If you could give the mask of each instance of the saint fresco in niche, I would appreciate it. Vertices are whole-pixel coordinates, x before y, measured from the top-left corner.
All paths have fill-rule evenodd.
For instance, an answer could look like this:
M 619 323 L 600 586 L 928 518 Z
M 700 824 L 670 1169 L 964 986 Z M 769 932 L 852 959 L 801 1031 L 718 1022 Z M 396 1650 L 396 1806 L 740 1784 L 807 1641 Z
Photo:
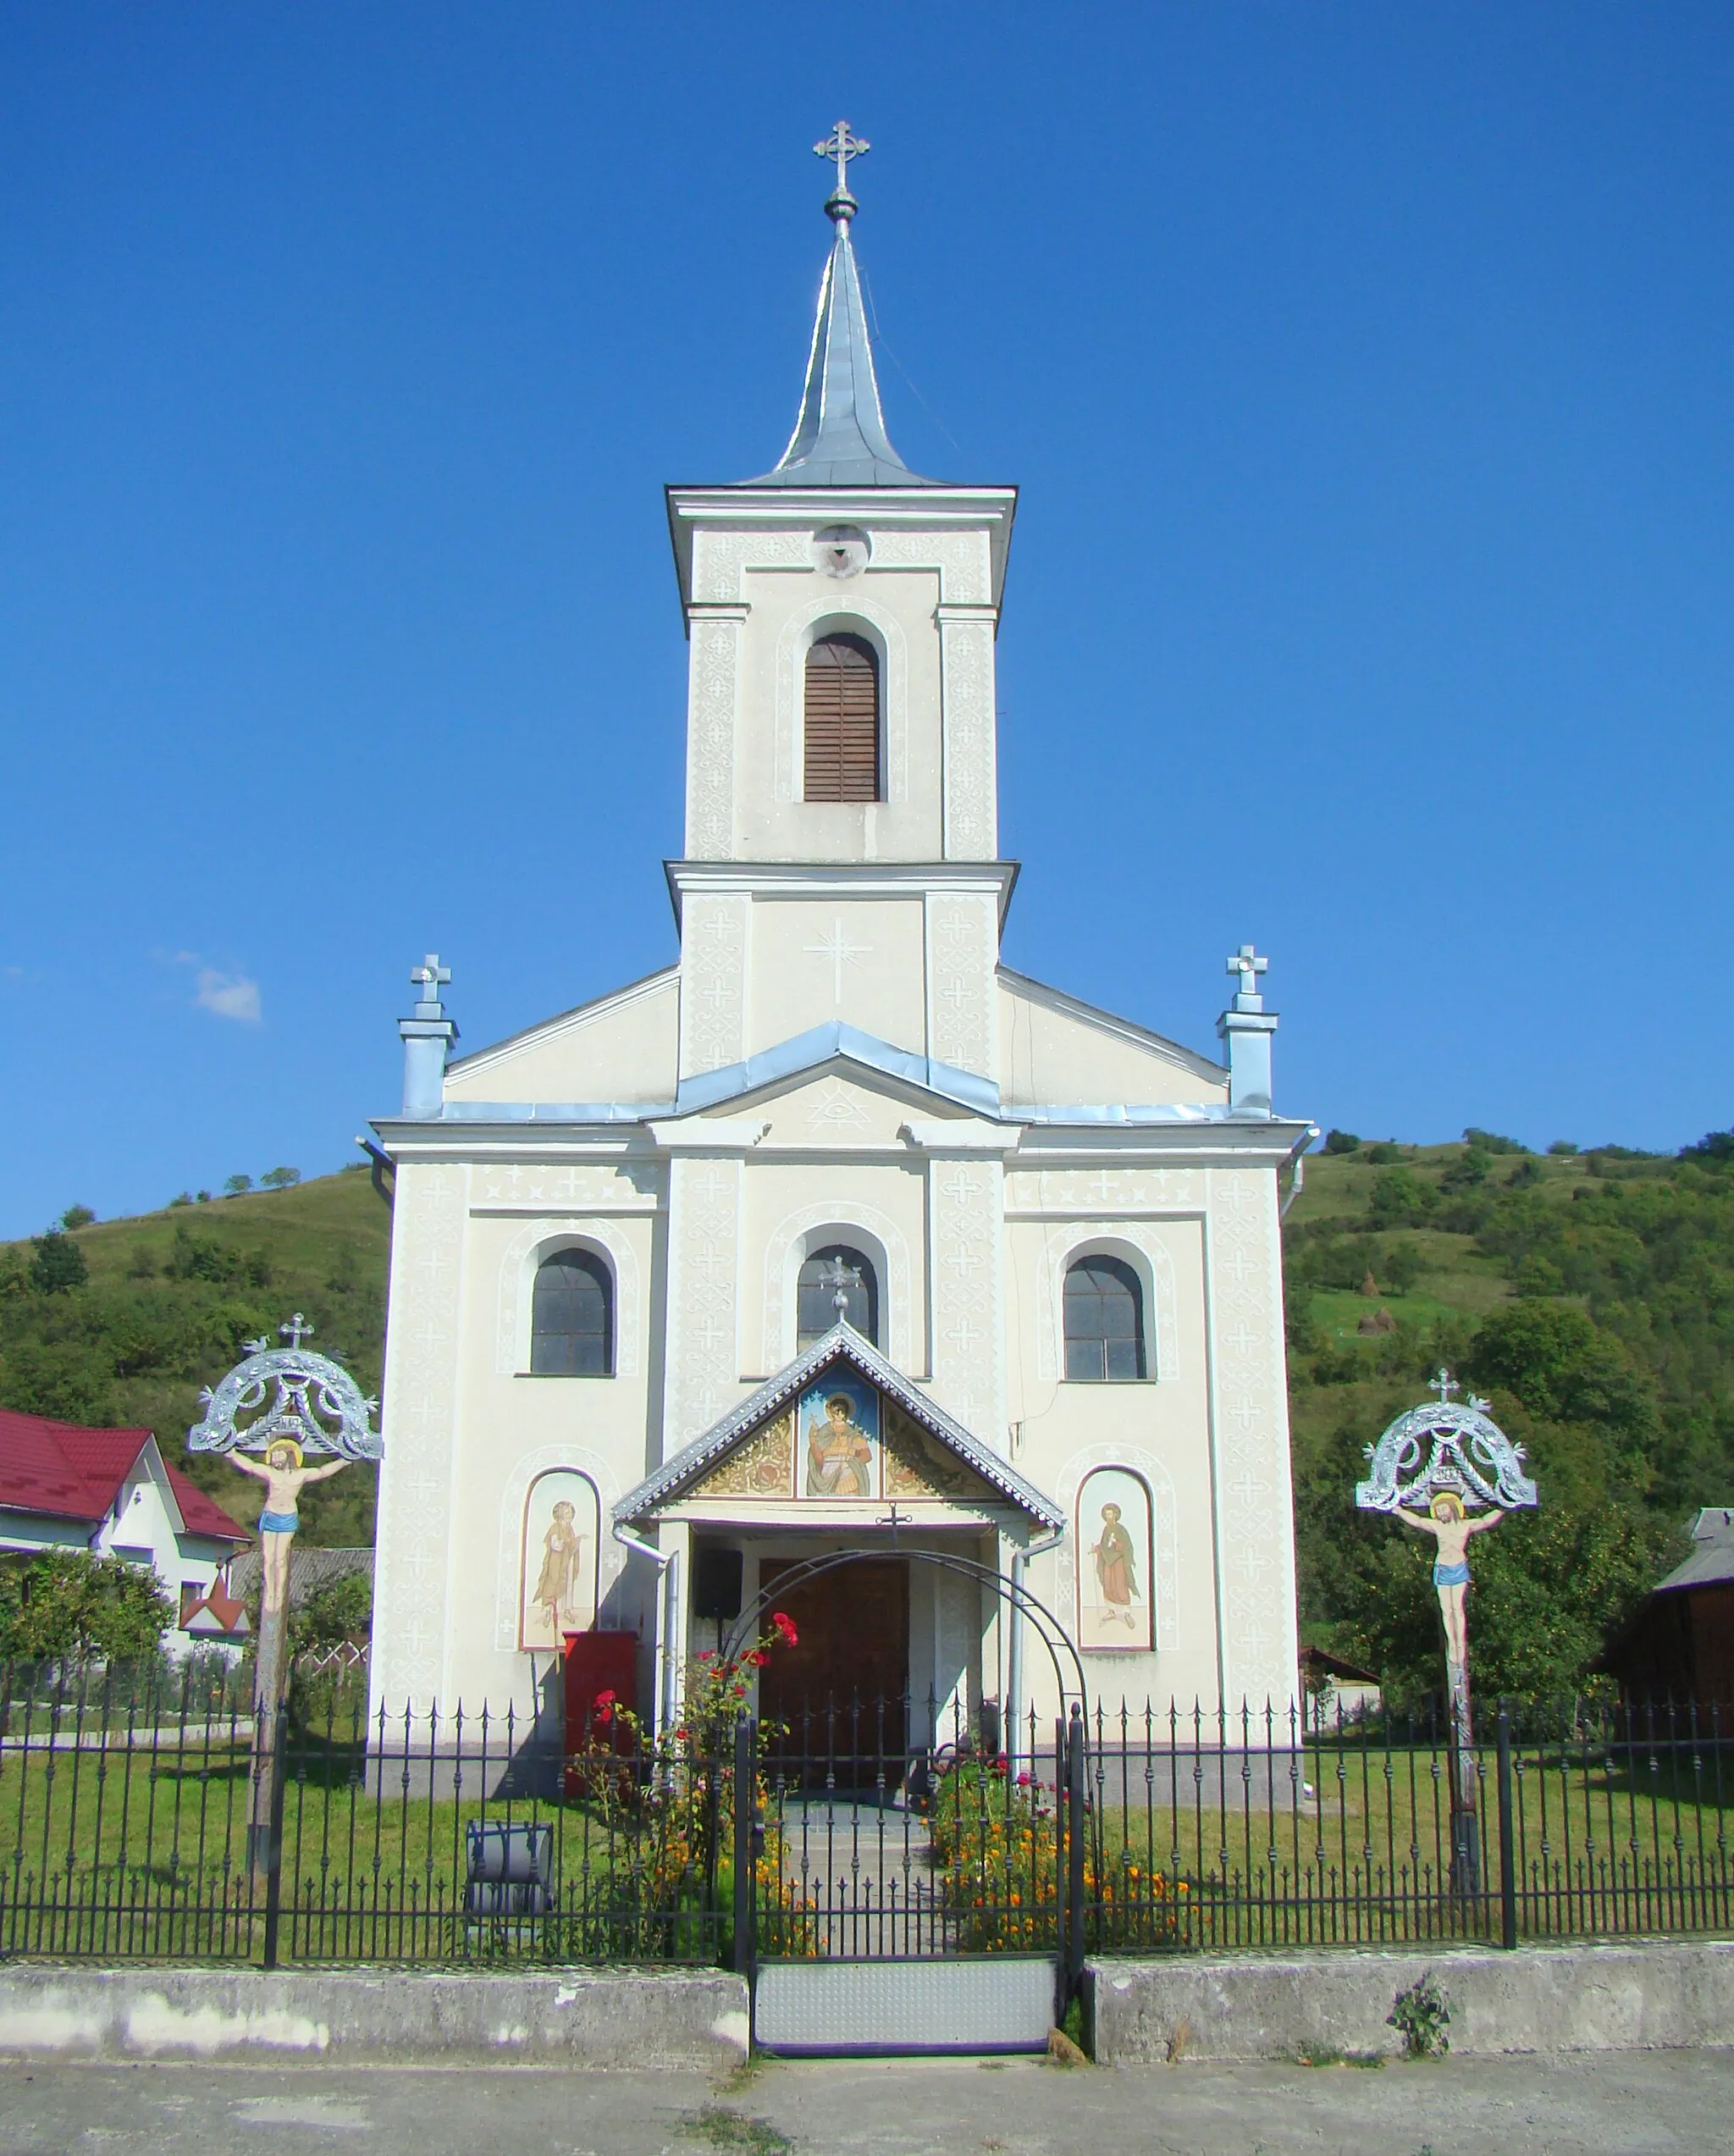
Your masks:
M 1078 1498 L 1079 1645 L 1086 1649 L 1146 1652 L 1153 1646 L 1151 1507 L 1148 1490 L 1141 1479 L 1127 1470 L 1107 1467 L 1088 1475 Z
M 852 1374 L 831 1373 L 802 1395 L 798 1411 L 800 1490 L 808 1498 L 874 1498 L 876 1495 L 880 1403 L 875 1389 Z
M 555 1469 L 535 1479 L 527 1497 L 523 1528 L 521 1581 L 520 1646 L 524 1650 L 558 1651 L 566 1633 L 588 1629 L 595 1621 L 599 1504 L 589 1479 L 572 1469 Z

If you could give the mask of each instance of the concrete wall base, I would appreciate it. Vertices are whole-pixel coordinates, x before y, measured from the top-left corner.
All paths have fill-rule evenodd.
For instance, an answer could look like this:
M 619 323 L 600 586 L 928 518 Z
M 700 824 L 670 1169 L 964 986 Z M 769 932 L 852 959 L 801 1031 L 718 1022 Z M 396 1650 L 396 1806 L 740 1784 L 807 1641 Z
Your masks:
M 92 2059 L 315 2060 L 330 2063 L 520 2063 L 586 2067 L 671 2065 L 727 2069 L 748 2056 L 749 2008 L 744 1979 L 717 1971 L 588 1971 L 503 1974 L 367 1969 L 104 1968 L 16 1964 L 0 1968 L 0 2054 Z
M 1323 1950 L 1301 1958 L 1238 1954 L 1134 1961 L 1104 1960 L 1088 1965 L 1096 2056 L 1103 2064 L 1146 2063 L 1167 2059 L 1271 2060 L 1333 2053 L 1401 2055 L 1401 2038 L 1387 2023 L 1395 1997 L 1430 1970 L 1451 2012 L 1447 2033 L 1454 2055 L 1734 2046 L 1734 1942 L 1667 1942 L 1522 1949 L 1513 1954 L 1471 1949 L 1376 1952 Z

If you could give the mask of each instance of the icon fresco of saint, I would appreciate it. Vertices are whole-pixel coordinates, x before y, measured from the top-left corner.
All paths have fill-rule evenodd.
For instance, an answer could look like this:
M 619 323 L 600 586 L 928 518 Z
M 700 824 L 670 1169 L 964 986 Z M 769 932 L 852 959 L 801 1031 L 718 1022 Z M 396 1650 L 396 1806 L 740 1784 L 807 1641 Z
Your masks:
M 873 1498 L 876 1494 L 879 1418 L 879 1399 L 874 1389 L 852 1375 L 826 1378 L 803 1394 L 798 1411 L 804 1463 L 803 1495 L 810 1498 Z

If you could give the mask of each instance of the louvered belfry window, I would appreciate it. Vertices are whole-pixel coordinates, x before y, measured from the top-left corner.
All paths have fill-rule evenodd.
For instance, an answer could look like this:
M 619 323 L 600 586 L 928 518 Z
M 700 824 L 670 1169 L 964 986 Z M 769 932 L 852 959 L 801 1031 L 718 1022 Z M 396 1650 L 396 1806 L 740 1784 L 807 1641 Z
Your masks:
M 815 643 L 808 653 L 805 672 L 804 799 L 809 802 L 872 802 L 880 799 L 880 705 L 878 664 L 872 646 L 859 636 L 839 632 Z

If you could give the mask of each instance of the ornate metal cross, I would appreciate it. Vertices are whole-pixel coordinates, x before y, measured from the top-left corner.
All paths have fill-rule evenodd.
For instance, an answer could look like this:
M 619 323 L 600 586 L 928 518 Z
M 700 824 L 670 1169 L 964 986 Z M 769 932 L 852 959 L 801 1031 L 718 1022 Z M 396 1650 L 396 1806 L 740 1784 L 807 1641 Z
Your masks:
M 438 954 L 429 954 L 425 956 L 422 965 L 412 970 L 410 978 L 412 984 L 423 990 L 422 1000 L 438 1002 L 439 987 L 450 982 L 452 977 L 450 968 L 441 966 Z
M 1437 1393 L 1442 1406 L 1450 1405 L 1450 1396 L 1462 1389 L 1459 1382 L 1455 1379 L 1445 1368 L 1441 1367 L 1433 1379 L 1429 1381 L 1428 1389 Z
M 837 186 L 839 194 L 848 194 L 847 166 L 853 158 L 869 152 L 871 144 L 852 135 L 847 119 L 840 119 L 835 125 L 831 136 L 814 146 L 815 153 L 835 161 L 837 168 Z
M 828 1267 L 822 1269 L 818 1276 L 819 1285 L 833 1288 L 832 1302 L 840 1320 L 847 1317 L 849 1289 L 861 1286 L 862 1278 L 859 1268 L 844 1264 L 840 1258 L 833 1258 Z
M 291 1348 L 298 1348 L 304 1339 L 314 1334 L 317 1328 L 298 1311 L 292 1314 L 292 1319 L 279 1326 L 279 1335 L 288 1340 Z
M 1240 947 L 1237 953 L 1226 960 L 1226 971 L 1240 977 L 1239 994 L 1251 995 L 1256 992 L 1256 978 L 1268 970 L 1268 959 L 1257 955 L 1253 944 L 1246 943 Z

